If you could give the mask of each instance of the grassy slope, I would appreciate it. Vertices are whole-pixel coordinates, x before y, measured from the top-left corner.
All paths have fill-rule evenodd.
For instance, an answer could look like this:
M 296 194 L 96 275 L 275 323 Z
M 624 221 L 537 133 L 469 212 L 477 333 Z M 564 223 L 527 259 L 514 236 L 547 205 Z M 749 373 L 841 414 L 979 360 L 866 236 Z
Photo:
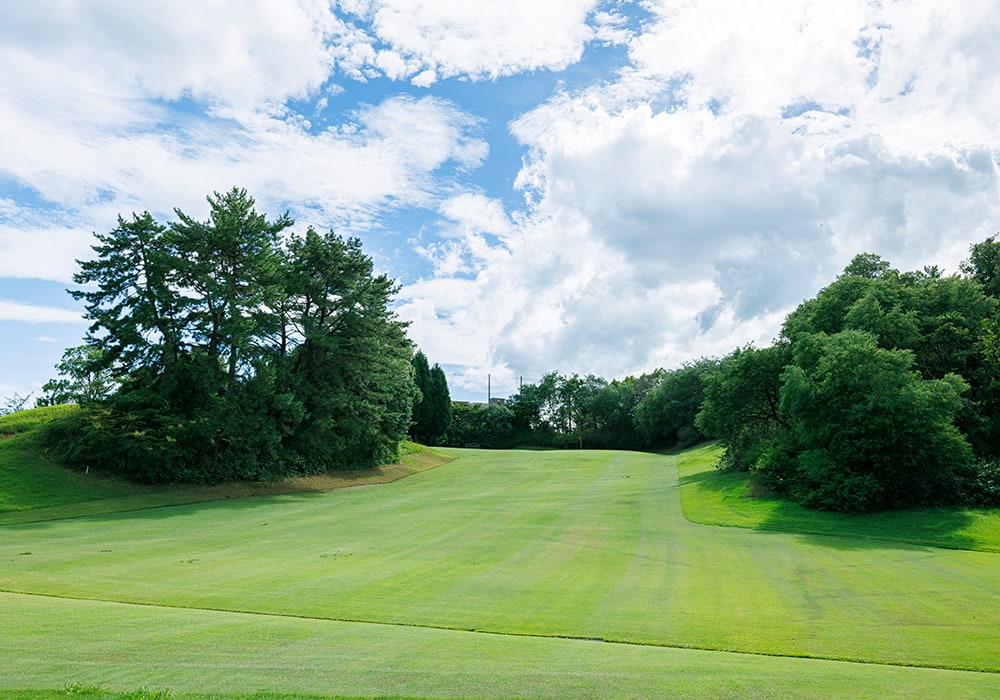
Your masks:
M 672 458 L 614 453 L 458 452 L 458 462 L 379 489 L 273 496 L 0 528 L 0 589 L 55 596 L 0 594 L 0 623 L 6 632 L 0 655 L 6 688 L 56 688 L 75 681 L 119 689 L 142 686 L 233 695 L 268 688 L 294 693 L 388 694 L 436 696 L 640 697 L 671 694 L 689 697 L 821 697 L 894 695 L 988 697 L 1000 694 L 1000 675 L 675 649 L 641 643 L 1000 670 L 995 657 L 1000 575 L 995 554 L 944 551 L 874 540 L 771 534 L 693 526 L 681 517 Z M 630 644 L 603 644 L 551 636 L 620 639 Z M 140 607 L 61 596 L 147 603 Z M 462 632 L 482 629 L 529 637 Z M 203 607 L 268 614 L 208 611 Z
M 0 525 L 109 513 L 199 502 L 267 495 L 325 491 L 389 482 L 444 463 L 449 457 L 431 450 L 405 449 L 400 463 L 375 468 L 307 477 L 288 478 L 273 484 L 229 483 L 209 487 L 180 485 L 146 486 L 96 474 L 85 474 L 65 469 L 44 453 L 39 443 L 38 429 L 47 422 L 79 409 L 73 406 L 55 406 L 24 411 L 0 417 Z
M 519 637 L 434 629 L 350 623 L 65 600 L 0 594 L 0 611 L 17 609 L 6 637 L 17 641 L 17 649 L 0 650 L 4 666 L 2 686 L 52 689 L 49 696 L 25 692 L 22 698 L 67 697 L 54 691 L 72 684 L 79 688 L 99 686 L 109 689 L 171 689 L 175 698 L 197 697 L 240 698 L 264 689 L 296 696 L 315 695 L 438 697 L 639 698 L 663 697 L 704 698 L 965 698 L 995 698 L 1000 688 L 1000 678 L 988 674 L 605 643 L 581 640 Z
M 140 608 L 12 595 L 0 599 L 0 617 L 37 621 L 7 633 L 17 640 L 3 660 L 9 684 L 89 681 L 87 661 L 72 649 L 91 648 L 99 676 L 110 683 L 167 682 L 175 689 L 207 689 L 227 681 L 233 690 L 273 687 L 299 691 L 356 693 L 365 682 L 385 693 L 468 695 L 474 683 L 488 682 L 498 696 L 523 694 L 550 668 L 552 693 L 540 686 L 528 695 L 656 695 L 685 681 L 652 673 L 659 663 L 669 670 L 695 662 L 669 646 L 1000 671 L 995 635 L 1000 619 L 1000 567 L 994 554 L 852 539 L 693 526 L 681 516 L 674 458 L 624 453 L 458 451 L 462 459 L 377 489 L 266 497 L 5 527 L 0 542 L 0 590 L 62 597 L 140 603 Z M 750 680 L 728 677 L 739 696 L 784 688 L 824 674 L 805 664 L 716 654 L 691 677 L 702 683 L 715 670 L 742 668 Z M 877 695 L 887 687 L 882 666 L 833 665 L 830 677 L 854 677 L 851 695 Z M 1000 693 L 1000 674 L 903 676 L 941 682 L 936 695 L 971 685 Z M 208 670 L 229 657 L 212 654 L 243 647 L 249 682 Z M 566 640 L 472 635 L 461 630 L 532 636 L 615 640 L 625 643 L 575 647 Z M 57 647 L 66 665 L 39 668 L 39 651 Z M 305 686 L 287 686 L 288 665 L 302 663 Z M 843 695 L 832 682 L 810 686 L 817 697 Z M 289 644 L 293 660 L 274 661 Z M 44 630 L 43 620 L 56 618 L 60 628 Z M 784 686 L 771 686 L 782 673 L 792 674 Z M 151 677 L 142 670 L 163 657 Z M 200 662 L 198 678 L 183 679 Z
M 960 549 L 1000 552 L 1000 509 L 987 510 L 944 508 L 858 515 L 847 515 L 809 510 L 781 498 L 760 494 L 753 481 L 746 473 L 726 473 L 718 471 L 714 466 L 722 450 L 714 445 L 707 445 L 681 454 L 678 460 L 681 484 L 681 499 L 685 516 L 691 521 L 703 524 L 817 534 L 830 534 L 869 539 L 898 541 Z

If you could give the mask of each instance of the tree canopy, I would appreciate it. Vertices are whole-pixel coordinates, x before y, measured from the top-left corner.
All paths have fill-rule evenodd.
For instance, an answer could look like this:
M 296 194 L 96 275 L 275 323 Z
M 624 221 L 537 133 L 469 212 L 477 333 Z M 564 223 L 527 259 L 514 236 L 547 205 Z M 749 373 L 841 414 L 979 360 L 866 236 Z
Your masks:
M 444 439 L 452 420 L 452 405 L 445 372 L 437 363 L 430 368 L 426 355 L 421 351 L 417 351 L 411 361 L 414 372 L 414 379 L 419 392 L 419 396 L 413 408 L 413 418 L 410 433 L 414 440 L 428 444 L 435 444 Z
M 720 439 L 726 447 L 724 467 L 755 470 L 766 483 L 805 505 L 843 511 L 861 511 L 951 503 L 965 498 L 970 483 L 979 483 L 1000 451 L 1000 396 L 995 349 L 998 300 L 990 291 L 993 239 L 972 247 L 973 260 L 962 266 L 967 275 L 943 276 L 935 266 L 901 274 L 877 255 L 857 255 L 836 280 L 787 316 L 780 339 L 771 348 L 738 350 L 723 360 L 721 371 L 710 377 L 698 423 L 705 433 Z M 979 494 L 993 487 L 975 487 Z
M 390 305 L 397 288 L 393 280 L 375 273 L 358 240 L 308 229 L 302 237 L 285 233 L 294 224 L 287 214 L 271 220 L 256 211 L 254 200 L 243 189 L 209 196 L 210 218 L 201 222 L 176 209 L 177 220 L 165 226 L 146 213 L 119 218 L 117 228 L 98 236 L 94 259 L 81 262 L 73 296 L 85 302 L 89 328 L 80 372 L 108 374 L 118 388 L 85 414 L 76 430 L 64 432 L 63 443 L 68 459 L 146 481 L 215 481 L 241 478 L 270 480 L 287 474 L 366 466 L 393 458 L 399 441 L 406 435 L 416 394 L 410 362 L 412 347 Z

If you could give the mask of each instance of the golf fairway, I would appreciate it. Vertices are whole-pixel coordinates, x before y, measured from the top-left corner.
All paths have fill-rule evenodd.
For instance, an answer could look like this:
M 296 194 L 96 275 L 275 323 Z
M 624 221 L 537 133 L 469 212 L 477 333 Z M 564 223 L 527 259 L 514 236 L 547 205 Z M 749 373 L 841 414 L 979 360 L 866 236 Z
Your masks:
M 1000 562 L 999 555 L 849 538 L 754 531 L 694 525 L 682 517 L 674 457 L 624 452 L 455 451 L 456 461 L 397 482 L 365 489 L 215 502 L 0 527 L 0 620 L 5 631 L 0 663 L 5 669 L 0 688 L 53 688 L 80 680 L 118 687 L 157 683 L 182 692 L 249 693 L 264 688 L 281 692 L 437 696 L 639 697 L 668 694 L 695 697 L 774 695 L 880 697 L 908 687 L 917 696 L 989 697 L 1000 692 Z

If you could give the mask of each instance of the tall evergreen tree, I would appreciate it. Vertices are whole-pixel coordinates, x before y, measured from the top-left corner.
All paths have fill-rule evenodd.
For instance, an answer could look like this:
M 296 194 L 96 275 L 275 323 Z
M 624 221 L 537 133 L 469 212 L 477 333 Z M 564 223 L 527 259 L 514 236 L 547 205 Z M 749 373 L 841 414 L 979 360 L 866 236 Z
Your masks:
M 276 321 L 272 311 L 281 293 L 279 235 L 294 223 L 287 213 L 271 222 L 254 209 L 255 202 L 244 189 L 234 188 L 227 193 L 208 197 L 210 213 L 208 221 L 198 221 L 176 209 L 179 220 L 170 227 L 169 237 L 177 253 L 176 261 L 188 311 L 189 330 L 205 349 L 210 359 L 220 358 L 226 370 L 228 387 L 236 385 L 238 372 L 252 364 L 260 355 L 259 336 L 272 328 Z
M 452 418 L 452 405 L 445 372 L 436 362 L 430 370 L 430 390 L 429 431 L 432 443 L 438 443 L 447 432 L 450 426 Z
M 80 262 L 80 271 L 74 274 L 73 281 L 85 289 L 70 291 L 72 298 L 85 301 L 85 317 L 92 322 L 88 332 L 87 343 L 100 349 L 96 354 L 117 378 L 141 367 L 159 369 L 171 366 L 182 351 L 185 341 L 180 305 L 175 289 L 175 262 L 177 257 L 165 237 L 166 227 L 156 222 L 148 211 L 127 220 L 119 215 L 117 227 L 108 233 L 96 233 L 95 258 Z
M 417 442 L 429 443 L 432 417 L 432 391 L 430 369 L 428 360 L 425 354 L 418 350 L 412 357 L 411 362 L 413 369 L 414 382 L 420 393 L 413 407 L 412 418 L 412 424 L 409 431 L 412 438 Z

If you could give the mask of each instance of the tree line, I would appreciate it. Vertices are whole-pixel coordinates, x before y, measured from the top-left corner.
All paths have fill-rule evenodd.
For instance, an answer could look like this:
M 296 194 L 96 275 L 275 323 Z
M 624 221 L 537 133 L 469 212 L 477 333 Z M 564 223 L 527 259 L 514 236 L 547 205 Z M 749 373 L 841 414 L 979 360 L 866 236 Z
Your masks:
M 176 220 L 163 224 L 147 212 L 119 218 L 113 231 L 96 235 L 95 258 L 81 262 L 72 296 L 83 301 L 91 324 L 83 346 L 68 350 L 40 403 L 78 402 L 87 409 L 53 424 L 48 439 L 70 465 L 103 469 L 141 482 L 263 480 L 389 462 L 406 436 L 425 444 L 650 449 L 689 446 L 712 437 L 725 447 L 721 468 L 752 471 L 769 487 L 806 506 L 854 512 L 953 503 L 1000 506 L 1000 246 L 993 237 L 973 246 L 960 272 L 946 277 L 935 267 L 902 273 L 875 254 L 859 254 L 834 281 L 787 316 L 778 337 L 769 347 L 742 346 L 723 358 L 700 358 L 679 367 L 616 380 L 551 372 L 500 404 L 477 406 L 451 402 L 444 371 L 415 349 L 390 307 L 398 285 L 375 271 L 358 240 L 308 228 L 304 235 L 289 234 L 294 221 L 286 214 L 269 221 L 244 189 L 209 196 L 210 218 L 201 222 L 176 209 Z
M 536 383 L 525 383 L 506 402 L 486 405 L 458 404 L 453 407 L 454 416 L 445 441 L 452 446 L 477 445 L 496 448 L 516 446 L 575 447 L 636 450 L 674 446 L 687 447 L 705 440 L 707 436 L 695 423 L 703 399 L 706 376 L 720 368 L 720 360 L 703 358 L 672 370 L 658 369 L 650 373 L 609 381 L 597 376 L 563 375 L 553 370 Z
M 609 382 L 599 377 L 549 373 L 536 384 L 526 384 L 503 405 L 457 407 L 448 443 L 503 447 L 518 445 L 639 449 L 688 446 L 712 437 L 725 446 L 720 468 L 753 471 L 766 486 L 808 507 L 854 512 L 960 503 L 1000 507 L 1000 243 L 992 238 L 973 246 L 960 274 L 944 276 L 936 266 L 903 273 L 875 254 L 858 254 L 835 281 L 789 314 L 775 343 L 765 348 L 741 347 L 721 359 L 703 358 L 680 367 Z

